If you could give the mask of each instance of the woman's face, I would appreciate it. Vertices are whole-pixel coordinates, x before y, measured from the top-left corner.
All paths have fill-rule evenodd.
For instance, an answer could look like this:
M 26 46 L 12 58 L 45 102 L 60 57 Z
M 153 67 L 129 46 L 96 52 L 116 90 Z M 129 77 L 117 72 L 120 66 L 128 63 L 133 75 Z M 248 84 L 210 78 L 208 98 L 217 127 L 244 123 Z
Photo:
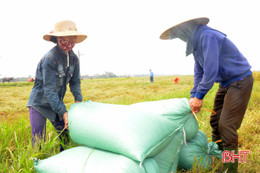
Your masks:
M 64 52 L 68 52 L 72 50 L 76 43 L 76 38 L 78 37 L 74 36 L 66 36 L 64 37 L 57 37 L 57 41 L 59 46 Z

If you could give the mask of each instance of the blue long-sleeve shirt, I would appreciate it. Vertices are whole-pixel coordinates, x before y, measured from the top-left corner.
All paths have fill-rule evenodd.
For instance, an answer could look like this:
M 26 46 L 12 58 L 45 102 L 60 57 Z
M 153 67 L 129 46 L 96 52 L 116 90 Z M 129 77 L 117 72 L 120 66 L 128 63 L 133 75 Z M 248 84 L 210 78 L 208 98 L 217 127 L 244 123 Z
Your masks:
M 70 85 L 70 89 L 76 101 L 82 101 L 82 96 L 81 92 L 80 81 L 79 62 L 77 57 L 72 50 L 69 53 L 70 58 L 69 61 L 69 67 L 67 67 L 67 57 L 65 53 L 61 49 L 59 46 L 56 46 L 46 53 L 39 63 L 37 67 L 36 74 L 36 78 L 34 86 L 31 92 L 27 106 L 32 107 L 38 111 L 44 116 L 50 120 L 50 121 L 54 121 L 57 113 L 61 121 L 63 118 L 63 114 L 67 111 L 63 99 L 66 92 L 68 82 Z
M 194 49 L 193 55 L 195 60 L 194 73 L 194 86 L 191 92 L 191 97 L 196 97 L 202 100 L 207 93 L 211 89 L 215 82 L 220 83 L 224 87 L 225 87 L 232 83 L 252 74 L 251 67 L 246 59 L 238 49 L 226 36 L 226 35 L 205 25 L 200 25 L 194 32 L 191 41 L 193 45 Z

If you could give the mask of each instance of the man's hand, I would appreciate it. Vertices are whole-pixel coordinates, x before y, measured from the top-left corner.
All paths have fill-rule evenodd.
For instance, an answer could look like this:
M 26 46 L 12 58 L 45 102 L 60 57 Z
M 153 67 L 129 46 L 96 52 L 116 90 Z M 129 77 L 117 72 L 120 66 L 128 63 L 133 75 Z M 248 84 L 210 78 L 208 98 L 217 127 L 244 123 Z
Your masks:
M 75 103 L 79 103 L 81 101 L 75 101 Z
M 68 129 L 68 113 L 66 111 L 63 115 L 64 125 L 65 123 L 65 128 Z
M 190 98 L 190 105 L 192 112 L 196 113 L 200 112 L 201 108 L 203 104 L 203 100 L 197 99 L 199 98 L 193 97 L 195 98 Z

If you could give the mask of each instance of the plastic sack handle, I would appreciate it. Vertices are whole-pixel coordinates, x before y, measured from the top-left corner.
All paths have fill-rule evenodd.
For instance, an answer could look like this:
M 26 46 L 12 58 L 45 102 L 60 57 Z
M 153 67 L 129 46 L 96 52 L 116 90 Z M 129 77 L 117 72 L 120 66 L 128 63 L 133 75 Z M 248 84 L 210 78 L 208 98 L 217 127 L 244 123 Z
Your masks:
M 195 112 L 192 112 L 192 113 L 197 121 L 203 124 L 205 124 L 205 123 L 199 120 Z
M 216 112 L 212 110 L 202 109 L 201 110 L 210 112 L 214 114 L 215 116 Z
M 195 112 L 192 112 L 192 113 L 198 122 L 203 123 L 201 124 L 205 124 L 205 123 L 199 120 Z M 214 114 L 215 116 L 216 112 L 214 111 L 205 109 L 201 109 L 201 110 L 210 112 Z

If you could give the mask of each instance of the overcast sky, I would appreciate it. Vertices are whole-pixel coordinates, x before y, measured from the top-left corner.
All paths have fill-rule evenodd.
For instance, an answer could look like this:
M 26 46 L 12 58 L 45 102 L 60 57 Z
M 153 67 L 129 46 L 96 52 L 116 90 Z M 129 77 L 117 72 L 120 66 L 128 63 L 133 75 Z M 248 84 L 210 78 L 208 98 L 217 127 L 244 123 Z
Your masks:
M 42 1 L 30 0 L 9 0 L 0 2 L 0 15 L 1 21 L 0 30 L 1 34 L 0 45 L 0 77 L 10 76 L 17 77 L 35 75 L 36 68 L 38 63 L 45 53 L 51 49 L 55 44 L 42 39 L 43 35 L 54 29 L 54 26 L 57 21 L 68 19 L 75 21 L 79 31 L 89 36 L 85 41 L 76 45 L 73 52 L 77 53 L 80 52 L 81 70 L 81 75 L 103 74 L 105 71 L 112 72 L 118 75 L 131 74 L 148 74 L 151 68 L 155 74 L 193 74 L 193 67 L 194 63 L 193 56 L 185 57 L 185 43 L 178 39 L 172 40 L 160 40 L 159 37 L 162 32 L 174 25 L 192 18 L 201 17 L 206 17 L 210 18 L 209 26 L 221 31 L 225 33 L 236 45 L 247 58 L 249 62 L 252 66 L 252 70 L 260 70 L 260 59 L 258 51 L 260 48 L 259 40 L 260 40 L 259 4 L 257 0 L 243 1 L 245 0 L 220 0 L 216 1 L 202 0 L 92 0 L 46 0 Z

